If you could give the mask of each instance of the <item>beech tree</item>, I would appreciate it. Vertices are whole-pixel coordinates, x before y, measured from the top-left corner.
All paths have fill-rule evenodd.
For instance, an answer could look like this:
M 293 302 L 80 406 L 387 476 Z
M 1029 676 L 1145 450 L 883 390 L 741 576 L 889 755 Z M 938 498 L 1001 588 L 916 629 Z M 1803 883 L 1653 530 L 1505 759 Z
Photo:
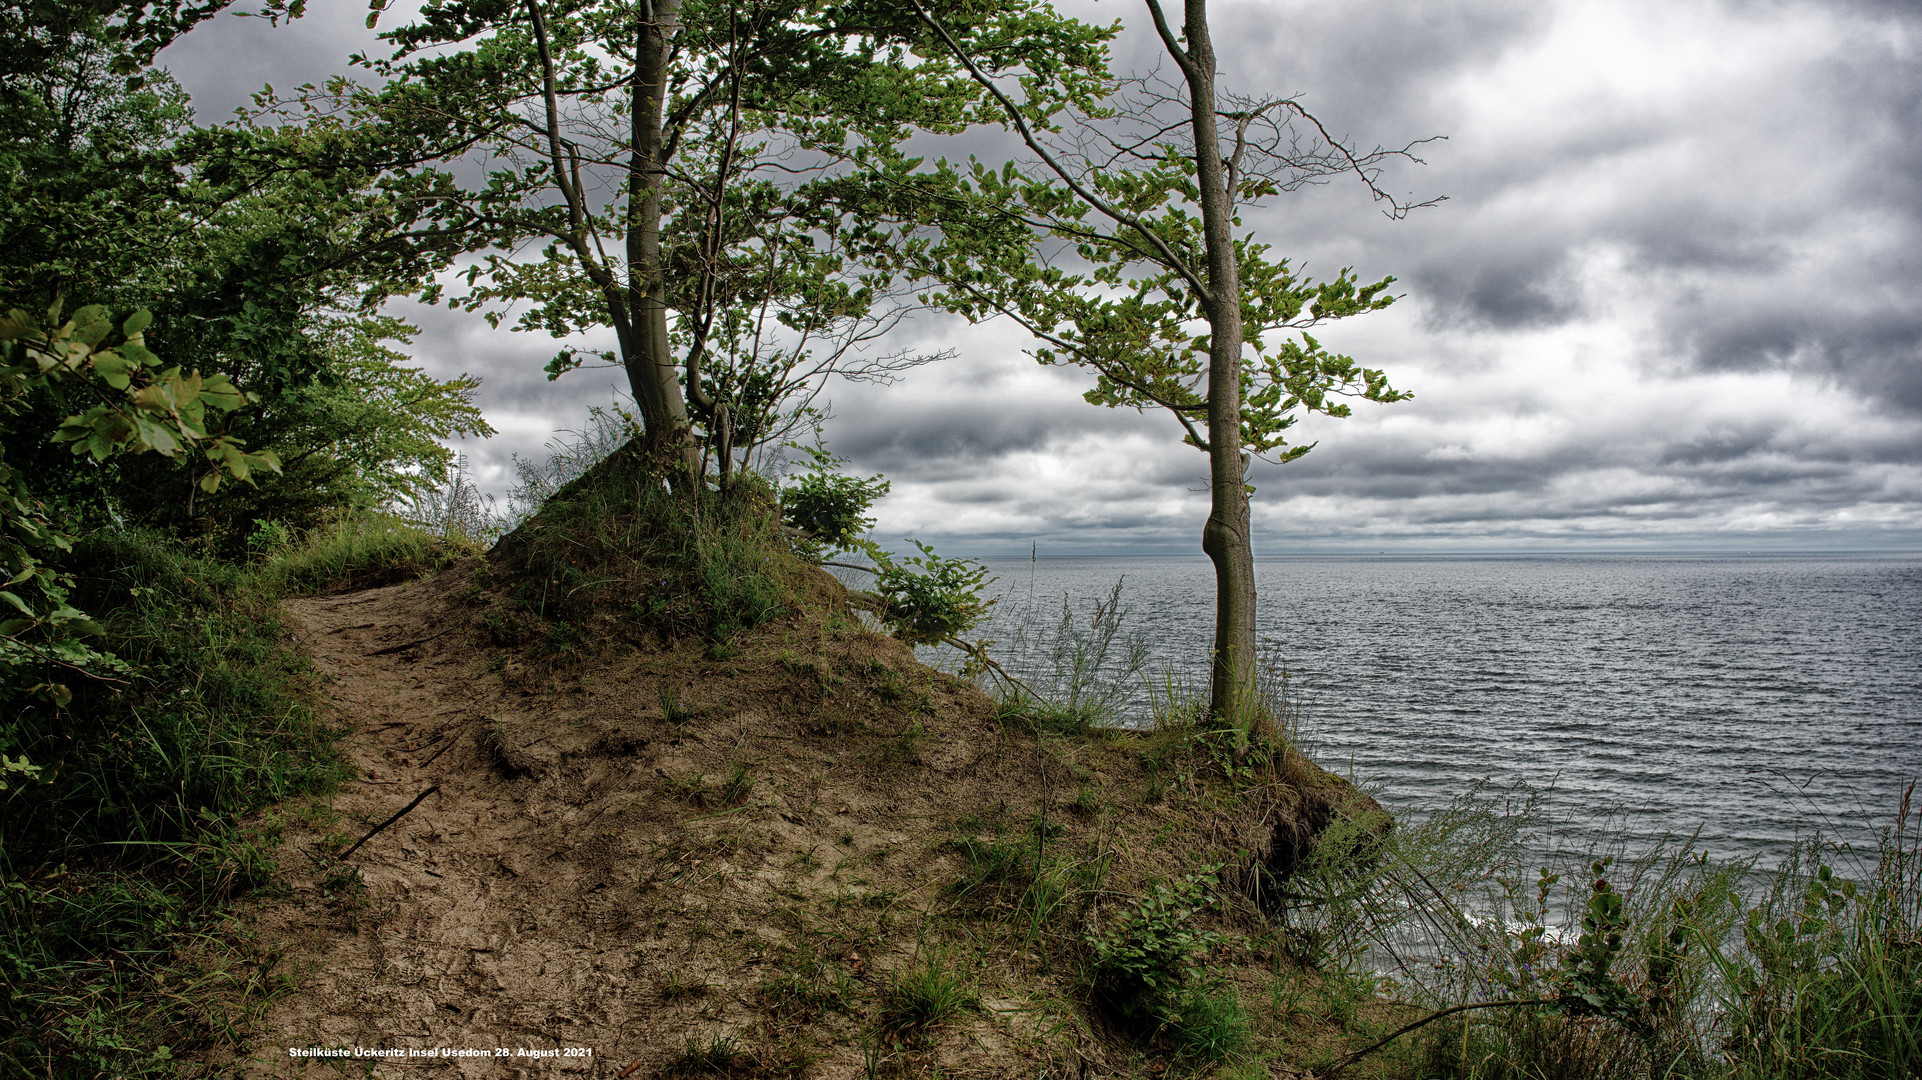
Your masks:
M 394 56 L 364 62 L 387 82 L 362 92 L 343 81 L 274 106 L 316 128 L 344 122 L 400 145 L 431 146 L 438 157 L 415 171 L 421 191 L 460 207 L 471 250 L 485 253 L 464 273 L 468 289 L 449 301 L 560 338 L 595 327 L 612 327 L 617 347 L 597 357 L 623 369 L 652 451 L 678 485 L 705 475 L 704 450 L 728 473 L 737 440 L 770 438 L 777 405 L 830 372 L 879 377 L 928 358 L 868 351 L 913 304 L 902 255 L 934 214 L 952 174 L 923 168 L 902 146 L 915 133 L 950 133 L 1004 118 L 966 71 L 942 53 L 910 54 L 925 33 L 914 10 L 883 0 L 436 0 L 411 25 L 387 33 Z M 1046 3 L 1027 0 L 982 8 L 946 0 L 938 14 L 975 63 L 997 71 L 1041 69 L 1067 87 L 1099 67 L 1106 32 L 1058 17 Z M 547 365 L 552 378 L 596 357 L 565 349 Z M 422 299 L 449 300 L 429 284 Z
M 960 238 L 930 255 L 930 272 L 945 282 L 941 302 L 967 318 L 1012 317 L 1039 340 L 1039 362 L 1083 364 L 1097 374 L 1086 400 L 1103 406 L 1166 410 L 1179 423 L 1185 441 L 1208 455 L 1211 504 L 1201 541 L 1216 573 L 1216 625 L 1211 668 L 1210 712 L 1245 735 L 1255 722 L 1256 601 L 1247 476 L 1254 455 L 1285 463 L 1307 453 L 1314 444 L 1290 445 L 1285 434 L 1302 413 L 1349 416 L 1348 397 L 1388 403 L 1408 398 L 1380 372 L 1324 348 L 1307 329 L 1390 305 L 1392 277 L 1365 284 L 1348 268 L 1320 283 L 1305 277 L 1255 239 L 1238 209 L 1343 173 L 1357 177 L 1397 218 L 1411 209 L 1378 186 L 1379 169 L 1389 157 L 1412 158 L 1412 149 L 1358 151 L 1333 138 L 1297 99 L 1238 97 L 1220 90 L 1206 0 L 1187 0 L 1178 30 L 1156 0 L 1144 0 L 1156 34 L 1179 77 L 1172 85 L 1152 76 L 1113 82 L 1104 97 L 1066 96 L 1077 114 L 1065 123 L 1049 123 L 1029 98 L 1034 82 L 1011 91 L 924 0 L 911 0 L 937 43 L 993 98 L 1036 160 L 1027 167 L 971 165 L 962 182 L 984 214 L 983 235 L 1015 227 L 1031 236 L 1025 249 L 997 240 L 971 246 Z

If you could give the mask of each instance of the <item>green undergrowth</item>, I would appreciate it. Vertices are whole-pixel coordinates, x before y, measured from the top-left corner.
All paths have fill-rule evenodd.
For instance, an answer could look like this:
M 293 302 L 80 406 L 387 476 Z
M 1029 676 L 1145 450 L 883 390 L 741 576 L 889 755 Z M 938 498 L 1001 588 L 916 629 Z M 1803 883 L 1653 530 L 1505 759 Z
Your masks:
M 1780 866 L 1761 873 L 1750 863 L 1714 863 L 1680 843 L 1622 865 L 1596 858 L 1583 873 L 1542 874 L 1526 889 L 1508 885 L 1515 917 L 1507 930 L 1466 963 L 1462 974 L 1507 998 L 1543 1004 L 1456 1015 L 1422 1033 L 1417 1043 L 1419 1075 L 1487 1080 L 1534 1077 L 1597 1078 L 1698 1077 L 1734 1080 L 1900 1080 L 1922 1074 L 1922 848 L 1915 811 L 1907 794 L 1873 854 L 1810 839 Z
M 0 753 L 30 762 L 34 772 L 8 774 L 0 804 L 0 1075 L 62 1078 L 193 1075 L 183 1060 L 230 1041 L 284 984 L 275 955 L 259 951 L 228 922 L 234 899 L 272 885 L 280 819 L 262 808 L 329 790 L 342 774 L 329 731 L 315 718 L 309 665 L 287 640 L 276 602 L 288 594 L 416 576 L 446 561 L 448 545 L 382 517 L 342 521 L 299 537 L 272 529 L 250 562 L 221 561 L 162 535 L 133 529 L 103 530 L 78 543 L 61 565 L 74 578 L 74 602 L 100 625 L 88 643 L 120 661 L 113 680 L 72 679 L 74 698 L 62 708 L 41 697 L 14 693 L 0 722 Z

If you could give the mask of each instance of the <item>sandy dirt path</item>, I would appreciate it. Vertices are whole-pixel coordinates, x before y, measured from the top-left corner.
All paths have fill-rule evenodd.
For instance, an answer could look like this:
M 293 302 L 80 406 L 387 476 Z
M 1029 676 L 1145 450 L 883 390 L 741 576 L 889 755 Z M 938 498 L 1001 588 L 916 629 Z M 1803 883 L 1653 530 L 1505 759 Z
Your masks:
M 490 731 L 512 730 L 516 705 L 466 644 L 466 619 L 414 585 L 288 602 L 286 609 L 300 642 L 311 652 L 336 720 L 352 729 L 346 745 L 357 776 L 336 797 L 334 834 L 357 838 L 429 788 L 439 789 L 340 864 L 314 865 L 292 902 L 264 913 L 262 931 L 325 948 L 319 969 L 303 974 L 298 992 L 273 1006 L 246 1072 L 254 1076 L 329 1075 L 341 1062 L 293 1059 L 288 1048 L 355 1046 L 377 1049 L 483 1051 L 486 1057 L 381 1059 L 375 1075 L 614 1076 L 634 1058 L 642 1033 L 627 1028 L 649 1010 L 638 986 L 632 915 L 607 894 L 619 833 L 595 826 L 631 794 L 645 756 L 600 753 L 569 761 L 570 740 L 553 734 L 506 748 L 527 776 L 510 780 L 482 744 Z M 316 835 L 295 836 L 294 847 L 309 852 L 327 847 Z M 290 853 L 282 860 L 300 874 L 313 859 Z M 361 1076 L 368 1058 L 345 1070 Z M 591 1057 L 567 1056 L 574 1047 L 593 1052 Z

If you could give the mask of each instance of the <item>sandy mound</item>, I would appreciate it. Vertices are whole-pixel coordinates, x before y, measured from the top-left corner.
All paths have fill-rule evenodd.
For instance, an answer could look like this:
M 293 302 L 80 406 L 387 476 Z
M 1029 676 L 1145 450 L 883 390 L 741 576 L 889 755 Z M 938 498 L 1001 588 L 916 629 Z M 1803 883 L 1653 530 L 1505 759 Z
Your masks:
M 970 685 L 919 665 L 905 648 L 840 615 L 779 618 L 720 652 L 691 640 L 650 649 L 618 644 L 559 667 L 486 642 L 473 561 L 426 581 L 287 604 L 300 641 L 311 651 L 358 775 L 327 807 L 289 808 L 288 895 L 258 911 L 258 934 L 309 957 L 294 991 L 274 1004 L 237 1069 L 242 1075 L 656 1076 L 1081 1075 L 1152 1070 L 1144 1049 L 1086 1018 L 1071 961 L 1080 931 L 1142 879 L 1214 862 L 1234 867 L 1273 847 L 1274 826 L 1299 820 L 1300 793 L 1274 790 L 1218 799 L 1181 768 L 1151 768 L 1127 739 L 1045 738 L 995 720 L 993 705 Z M 903 986 L 931 972 L 961 986 L 962 1005 L 928 1026 L 902 1014 Z M 288 1049 L 343 1048 L 469 1056 L 295 1058 Z M 1215 961 L 1254 983 L 1274 960 L 1245 949 Z M 430 789 L 437 789 L 342 862 L 331 857 Z M 1041 877 L 1060 872 L 1059 910 L 1042 910 Z

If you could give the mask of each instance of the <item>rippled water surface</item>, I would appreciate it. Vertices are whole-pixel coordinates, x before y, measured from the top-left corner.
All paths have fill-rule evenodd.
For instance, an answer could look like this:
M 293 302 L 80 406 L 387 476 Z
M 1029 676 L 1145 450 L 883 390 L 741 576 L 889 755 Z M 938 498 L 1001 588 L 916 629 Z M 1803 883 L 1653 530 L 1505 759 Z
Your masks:
M 1695 830 L 1716 855 L 1774 854 L 1811 824 L 1860 844 L 1893 812 L 1902 783 L 1922 775 L 1922 557 L 1557 556 L 1416 558 L 1274 558 L 1259 563 L 1260 632 L 1285 658 L 1304 709 L 1303 738 L 1323 765 L 1365 781 L 1389 809 L 1405 812 L 1439 804 L 1480 776 L 1553 787 L 1552 806 L 1564 817 L 1625 808 L 1631 837 Z M 1204 558 L 990 560 L 1005 641 L 1015 621 L 1067 598 L 1080 611 L 1123 577 L 1127 626 L 1147 638 L 1158 666 L 1202 675 L 1212 631 L 1213 572 Z

